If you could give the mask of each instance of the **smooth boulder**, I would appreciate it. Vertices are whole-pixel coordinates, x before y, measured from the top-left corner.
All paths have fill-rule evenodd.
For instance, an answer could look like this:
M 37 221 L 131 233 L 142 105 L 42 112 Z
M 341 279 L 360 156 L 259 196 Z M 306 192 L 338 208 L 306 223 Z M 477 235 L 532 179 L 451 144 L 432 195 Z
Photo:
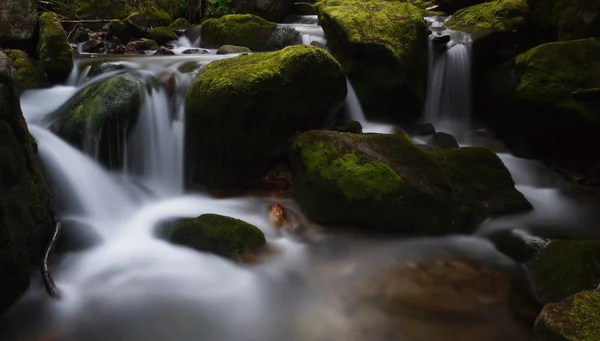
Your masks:
M 427 34 L 422 10 L 409 3 L 391 0 L 348 0 L 344 1 L 332 0 L 321 0 L 316 5 L 320 24 L 323 28 L 327 39 L 327 45 L 332 53 L 341 64 L 352 83 L 368 117 L 378 117 L 393 121 L 410 121 L 417 118 L 421 113 L 424 101 L 427 70 Z
M 245 53 L 250 53 L 252 52 L 249 48 L 241 46 L 227 45 L 223 45 L 217 50 L 217 54 L 224 54 Z
M 207 3 L 206 16 L 210 18 L 217 18 L 229 14 L 250 14 L 258 16 L 270 21 L 277 22 L 281 22 L 285 17 L 291 13 L 293 2 L 292 0 L 229 0 L 225 1 L 221 0 L 208 0 Z
M 9 58 L 0 51 L 0 246 L 0 298 L 0 314 L 13 303 L 27 288 L 33 272 L 39 270 L 43 250 L 51 235 L 54 225 L 53 202 L 46 184 L 36 155 L 37 149 L 36 143 L 30 135 L 21 111 L 17 86 L 17 75 Z
M 174 31 L 167 27 L 163 26 L 159 27 L 158 27 L 151 29 L 148 35 L 148 38 L 152 40 L 156 41 L 157 44 L 162 45 L 163 45 L 171 41 L 177 40 L 178 38 L 177 34 Z
M 277 52 L 249 54 L 214 62 L 204 68 L 190 86 L 186 98 L 186 148 L 188 177 L 193 185 L 201 185 L 211 188 L 225 188 L 243 184 L 258 177 L 283 156 L 287 140 L 297 132 L 324 126 L 340 107 L 346 96 L 346 81 L 341 67 L 331 55 L 315 46 L 292 46 Z
M 245 46 L 249 48 L 253 51 L 270 51 L 279 49 L 299 42 L 299 33 L 291 27 L 281 27 L 274 23 L 253 15 L 232 14 L 216 19 L 209 19 L 203 22 L 201 29 L 201 47 L 208 48 L 217 48 L 223 45 L 232 45 Z
M 294 178 L 294 196 L 304 212 L 311 220 L 325 225 L 348 226 L 376 231 L 389 232 L 411 235 L 436 235 L 471 232 L 481 221 L 489 216 L 526 211 L 532 206 L 515 187 L 511 176 L 499 158 L 489 149 L 478 147 L 457 148 L 437 150 L 425 149 L 414 144 L 404 135 L 364 134 L 360 135 L 328 131 L 309 131 L 298 136 L 291 149 L 290 156 Z
M 168 238 L 172 243 L 190 247 L 198 251 L 209 252 L 237 261 L 242 260 L 243 255 L 256 250 L 266 244 L 265 236 L 261 230 L 256 227 L 241 220 L 225 216 L 213 214 L 205 214 L 193 219 L 185 219 L 176 223 L 175 224 Z
M 21 90 L 46 88 L 50 86 L 50 85 L 43 70 L 34 60 L 30 59 L 26 51 L 6 49 L 1 52 L 3 52 L 12 60 L 13 66 L 17 70 L 18 82 Z
M 39 63 L 46 73 L 49 80 L 56 83 L 65 81 L 69 75 L 73 68 L 74 60 L 72 49 L 68 41 L 67 36 L 61 24 L 59 17 L 54 12 L 45 12 L 40 16 L 39 23 L 40 34 L 37 49 Z
M 567 341 L 575 340 L 580 341 L 591 341 L 600 340 L 600 292 L 595 291 L 584 291 L 576 294 L 560 302 L 545 306 L 534 325 L 536 340 Z
M 37 4 L 37 0 L 3 0 L 0 6 L 0 46 L 7 47 L 26 47 L 29 41 L 33 36 L 37 26 L 38 21 Z

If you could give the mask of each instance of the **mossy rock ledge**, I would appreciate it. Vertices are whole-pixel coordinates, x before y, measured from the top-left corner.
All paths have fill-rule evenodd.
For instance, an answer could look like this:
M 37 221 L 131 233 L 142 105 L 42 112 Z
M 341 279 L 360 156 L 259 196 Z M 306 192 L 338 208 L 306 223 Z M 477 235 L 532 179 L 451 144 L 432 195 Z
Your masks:
M 283 27 L 257 16 L 248 14 L 230 14 L 217 19 L 209 19 L 204 21 L 201 28 L 201 47 L 208 48 L 217 48 L 223 45 L 235 45 L 248 47 L 253 51 L 271 51 L 283 48 L 289 45 L 293 45 L 301 42 L 299 32 L 290 27 Z
M 302 45 L 285 48 L 277 52 L 249 54 L 214 62 L 203 69 L 188 89 L 186 100 L 186 155 L 188 176 L 192 185 L 200 185 L 210 188 L 229 188 L 241 185 L 260 176 L 279 160 L 283 159 L 289 138 L 298 132 L 326 126 L 332 117 L 341 107 L 347 92 L 345 77 L 341 67 L 330 54 L 317 47 Z
M 46 184 L 36 155 L 37 147 L 28 130 L 20 108 L 19 95 L 16 90 L 17 75 L 9 58 L 0 51 L 0 246 L 0 315 L 27 289 L 32 273 L 39 270 L 43 250 L 52 232 L 54 224 L 53 202 Z
M 536 340 L 543 341 L 569 341 L 573 340 L 582 341 L 593 341 L 600 340 L 600 292 L 596 291 L 583 291 L 572 296 L 558 303 L 549 304 L 544 307 L 535 324 L 535 332 Z
M 422 10 L 409 3 L 390 0 L 321 0 L 316 5 L 320 24 L 323 28 L 327 39 L 327 45 L 331 52 L 342 65 L 355 90 L 368 117 L 375 117 L 393 121 L 411 121 L 420 115 L 425 97 L 427 66 L 427 34 Z
M 532 209 L 531 205 L 515 187 L 511 176 L 499 158 L 489 149 L 478 147 L 432 150 L 419 147 L 402 135 L 366 134 L 360 135 L 327 131 L 308 131 L 296 137 L 290 155 L 294 180 L 294 196 L 307 216 L 316 222 L 328 225 L 349 226 L 377 231 L 414 235 L 436 235 L 471 232 L 485 217 Z
M 600 282 L 600 241 L 584 241 L 558 240 L 550 243 L 546 248 L 542 249 L 530 265 L 531 274 L 534 289 L 541 302 L 546 303 L 557 302 L 581 291 L 596 288 Z
M 482 85 L 477 88 L 486 90 L 479 97 L 485 107 L 485 119 L 490 127 L 505 140 L 508 146 L 519 156 L 547 159 L 582 160 L 592 162 L 600 160 L 600 149 L 596 148 L 600 134 L 600 54 L 600 39 L 592 38 L 571 41 L 543 44 L 517 56 L 515 63 L 508 63 L 498 67 L 487 74 Z
M 205 214 L 193 219 L 185 219 L 176 223 L 172 230 L 168 238 L 172 243 L 190 247 L 199 251 L 210 252 L 239 262 L 244 254 L 254 251 L 262 246 L 266 244 L 265 237 L 262 231 L 256 227 L 241 220 L 225 216 L 213 214 Z
M 46 88 L 50 86 L 50 84 L 43 70 L 34 60 L 30 59 L 26 52 L 19 50 L 4 49 L 3 51 L 12 61 L 13 65 L 17 72 L 19 83 L 21 90 Z
M 495 0 L 459 10 L 445 23 L 448 28 L 469 33 L 473 40 L 473 62 L 475 70 L 487 69 L 502 62 L 509 60 L 530 47 L 529 28 L 529 8 L 525 0 Z
M 98 140 L 99 161 L 112 168 L 120 168 L 123 154 L 123 140 L 132 130 L 137 119 L 145 92 L 144 83 L 130 75 L 125 74 L 111 78 L 87 88 L 82 92 L 71 106 L 70 111 L 52 127 L 57 134 L 72 144 L 81 148 L 93 148 L 92 140 Z
M 72 49 L 68 41 L 67 36 L 61 24 L 59 17 L 54 12 L 45 12 L 40 16 L 39 23 L 40 34 L 37 49 L 40 64 L 46 73 L 50 82 L 61 82 L 65 81 L 73 68 L 74 60 Z

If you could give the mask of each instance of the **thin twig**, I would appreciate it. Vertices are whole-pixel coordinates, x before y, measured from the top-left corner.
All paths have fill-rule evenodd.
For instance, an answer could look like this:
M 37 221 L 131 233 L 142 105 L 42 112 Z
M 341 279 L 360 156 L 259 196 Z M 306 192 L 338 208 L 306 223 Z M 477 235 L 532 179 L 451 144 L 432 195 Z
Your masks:
M 53 298 L 60 298 L 60 294 L 56 285 L 52 278 L 48 268 L 48 260 L 55 246 L 57 241 L 60 234 L 62 222 L 59 219 L 56 224 L 54 232 L 52 238 L 45 251 L 41 271 L 42 275 L 42 279 L 47 292 Z

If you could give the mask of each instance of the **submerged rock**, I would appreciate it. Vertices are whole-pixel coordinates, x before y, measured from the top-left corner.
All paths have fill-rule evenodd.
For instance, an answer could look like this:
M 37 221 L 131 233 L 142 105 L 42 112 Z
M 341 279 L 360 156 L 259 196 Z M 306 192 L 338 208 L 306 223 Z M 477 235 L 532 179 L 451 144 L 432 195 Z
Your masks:
M 299 39 L 299 33 L 292 28 L 288 27 L 281 27 L 274 23 L 253 15 L 227 15 L 217 19 L 209 19 L 203 22 L 201 30 L 201 46 L 207 48 L 217 48 L 223 45 L 232 45 L 245 46 L 254 51 L 265 51 L 274 50 L 297 43 Z
M 54 227 L 53 203 L 36 157 L 37 147 L 35 141 L 30 135 L 21 111 L 17 83 L 17 75 L 9 58 L 0 51 L 0 245 L 0 278 L 0 314 L 14 302 L 27 289 L 33 271 L 39 269 L 43 249 Z
M 73 52 L 59 18 L 55 13 L 49 12 L 45 12 L 40 16 L 39 23 L 40 35 L 37 48 L 39 63 L 46 73 L 50 82 L 60 82 L 65 81 L 72 69 L 74 61 Z
M 182 52 L 182 54 L 209 54 L 209 52 L 205 50 L 201 49 L 187 49 Z
M 244 53 L 250 53 L 252 52 L 249 48 L 241 46 L 227 45 L 223 45 L 217 50 L 217 54 L 223 54 Z
M 37 0 L 3 0 L 0 9 L 0 45 L 6 47 L 12 47 L 18 45 L 23 48 L 27 46 L 29 41 L 33 36 L 37 26 L 38 21 L 37 4 Z
M 178 39 L 177 35 L 174 31 L 167 27 L 161 26 L 163 27 L 157 27 L 150 30 L 148 37 L 153 40 L 159 45 L 163 45 L 171 41 L 177 40 Z
M 546 41 L 563 40 L 570 40 L 593 37 L 600 37 L 600 2 L 596 1 L 578 0 L 527 0 L 532 12 L 532 18 L 538 32 Z
M 214 214 L 205 214 L 193 219 L 186 219 L 176 223 L 169 237 L 170 241 L 177 244 L 190 247 L 200 251 L 209 252 L 238 261 L 242 260 L 244 254 L 252 252 L 266 244 L 265 237 L 261 230 L 256 227 L 241 220 Z
M 383 0 L 364 1 L 360 0 L 323 0 L 316 4 L 319 20 L 325 33 L 330 51 L 342 65 L 353 85 L 367 115 L 371 117 L 384 116 L 388 119 L 409 121 L 419 116 L 424 102 L 425 93 L 427 58 L 426 50 L 427 42 L 426 26 L 423 17 L 422 10 L 406 2 Z
M 600 98 L 579 98 L 572 93 L 600 87 L 600 61 L 597 57 L 600 53 L 600 39 L 583 39 L 574 41 L 550 43 L 538 46 L 518 56 L 515 63 L 502 65 L 489 73 L 480 88 L 485 91 L 480 97 L 485 107 L 485 118 L 490 127 L 504 139 L 509 147 L 519 156 L 556 159 L 576 159 L 591 162 L 600 159 L 600 149 L 589 147 L 597 145 L 597 137 L 600 133 Z
M 600 282 L 600 241 L 582 241 L 560 240 L 552 242 L 538 254 L 536 258 L 531 262 L 530 266 L 534 288 L 539 299 L 544 303 L 557 302 L 583 290 L 589 290 L 597 287 Z
M 478 147 L 438 150 L 427 150 L 414 145 L 405 135 L 354 134 L 325 131 L 309 131 L 298 136 L 293 145 L 290 156 L 294 178 L 294 196 L 308 217 L 318 223 L 340 226 L 352 226 L 369 230 L 418 235 L 435 235 L 471 232 L 485 217 L 528 210 L 531 206 L 521 193 L 516 190 L 511 176 L 499 158 L 489 149 Z
M 535 324 L 535 334 L 537 340 L 546 340 L 567 341 L 571 340 L 590 341 L 600 340 L 600 292 L 596 291 L 585 291 L 576 294 L 558 303 L 548 304 L 542 311 Z
M 346 98 L 346 81 L 340 66 L 327 52 L 312 46 L 293 46 L 277 52 L 252 54 L 214 62 L 208 65 L 191 84 L 186 97 L 186 150 L 189 178 L 193 184 L 214 188 L 223 188 L 239 185 L 258 177 L 283 156 L 287 140 L 297 132 L 324 126 Z
M 51 86 L 50 85 L 42 69 L 36 62 L 29 58 L 28 54 L 26 52 L 19 50 L 14 50 L 6 49 L 2 50 L 12 61 L 13 65 L 17 72 L 19 83 L 21 90 L 45 88 Z

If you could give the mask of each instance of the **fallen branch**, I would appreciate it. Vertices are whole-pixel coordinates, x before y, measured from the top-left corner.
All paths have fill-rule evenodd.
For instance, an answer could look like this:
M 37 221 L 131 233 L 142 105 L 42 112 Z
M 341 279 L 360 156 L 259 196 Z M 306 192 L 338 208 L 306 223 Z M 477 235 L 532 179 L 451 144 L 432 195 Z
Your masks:
M 50 297 L 55 298 L 60 298 L 60 294 L 50 274 L 48 267 L 48 260 L 55 246 L 61 231 L 61 222 L 59 219 L 56 224 L 52 238 L 45 251 L 41 270 L 42 278 L 45 287 Z

